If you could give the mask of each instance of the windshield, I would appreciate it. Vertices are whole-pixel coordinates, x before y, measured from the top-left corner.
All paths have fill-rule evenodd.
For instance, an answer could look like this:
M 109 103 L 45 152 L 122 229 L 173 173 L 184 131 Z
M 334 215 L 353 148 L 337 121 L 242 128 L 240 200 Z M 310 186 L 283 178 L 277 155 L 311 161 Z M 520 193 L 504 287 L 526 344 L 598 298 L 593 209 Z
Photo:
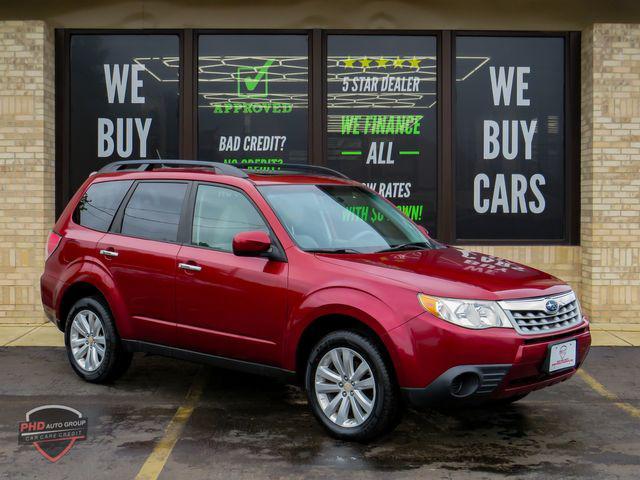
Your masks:
M 437 244 L 424 234 L 394 207 L 377 195 L 357 186 L 341 185 L 279 185 L 259 187 L 261 191 L 293 239 L 303 250 L 318 252 L 357 253 L 367 253 L 394 250 L 429 248 L 436 248 Z

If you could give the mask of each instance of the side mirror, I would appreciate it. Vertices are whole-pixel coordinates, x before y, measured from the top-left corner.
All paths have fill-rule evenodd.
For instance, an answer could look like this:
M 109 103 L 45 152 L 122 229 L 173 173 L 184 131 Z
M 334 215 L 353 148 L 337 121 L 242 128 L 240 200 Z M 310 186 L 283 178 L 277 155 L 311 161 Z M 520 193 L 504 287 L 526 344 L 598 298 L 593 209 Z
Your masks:
M 238 256 L 257 256 L 268 251 L 271 246 L 271 240 L 268 234 L 262 231 L 249 231 L 245 232 L 242 232 L 235 235 L 232 242 L 233 253 Z
M 418 229 L 425 235 L 429 238 L 430 238 L 429 231 L 424 227 L 420 225 L 418 225 Z

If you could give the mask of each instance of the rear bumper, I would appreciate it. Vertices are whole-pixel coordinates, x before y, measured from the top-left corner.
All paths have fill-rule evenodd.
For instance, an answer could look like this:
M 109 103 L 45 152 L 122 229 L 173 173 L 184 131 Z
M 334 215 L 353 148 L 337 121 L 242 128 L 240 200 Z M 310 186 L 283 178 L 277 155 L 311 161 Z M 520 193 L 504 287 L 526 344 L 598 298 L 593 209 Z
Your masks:
M 423 319 L 411 331 L 415 350 L 412 361 L 419 361 L 418 365 L 412 363 L 413 382 L 401 384 L 402 393 L 409 404 L 416 407 L 479 403 L 521 395 L 564 381 L 573 376 L 587 356 L 591 343 L 588 322 L 550 336 L 525 336 L 503 329 L 493 334 L 489 332 L 470 332 L 466 329 L 459 335 L 454 335 L 459 328 L 428 322 L 430 326 L 427 330 L 420 330 L 428 319 Z M 549 374 L 545 372 L 544 366 L 550 344 L 573 340 L 577 341 L 577 358 L 576 367 Z M 427 374 L 425 386 L 415 385 L 415 378 L 425 379 Z M 429 337 L 414 336 L 418 333 L 429 333 Z M 435 325 L 437 330 L 430 328 Z M 440 371 L 435 370 L 439 365 Z
M 54 293 L 58 287 L 58 283 L 57 279 L 45 273 L 41 276 L 40 281 L 41 299 L 44 312 L 48 320 L 55 324 L 60 330 L 60 322 L 57 317 L 54 305 Z

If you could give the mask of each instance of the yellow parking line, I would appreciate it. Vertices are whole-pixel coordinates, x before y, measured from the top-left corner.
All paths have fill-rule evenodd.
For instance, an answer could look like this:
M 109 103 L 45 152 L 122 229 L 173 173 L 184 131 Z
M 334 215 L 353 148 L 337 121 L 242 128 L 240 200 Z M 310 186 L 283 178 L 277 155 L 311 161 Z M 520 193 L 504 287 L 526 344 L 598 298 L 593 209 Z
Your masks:
M 173 449 L 202 394 L 206 381 L 205 368 L 201 367 L 192 384 L 186 396 L 183 404 L 179 407 L 166 428 L 163 436 L 158 442 L 136 476 L 136 480 L 156 480 L 163 469 Z
M 612 392 L 611 392 L 593 377 L 583 369 L 579 369 L 577 373 L 593 390 L 605 398 L 613 402 L 618 407 L 630 414 L 632 417 L 640 418 L 640 409 L 628 403 L 621 401 L 619 397 Z

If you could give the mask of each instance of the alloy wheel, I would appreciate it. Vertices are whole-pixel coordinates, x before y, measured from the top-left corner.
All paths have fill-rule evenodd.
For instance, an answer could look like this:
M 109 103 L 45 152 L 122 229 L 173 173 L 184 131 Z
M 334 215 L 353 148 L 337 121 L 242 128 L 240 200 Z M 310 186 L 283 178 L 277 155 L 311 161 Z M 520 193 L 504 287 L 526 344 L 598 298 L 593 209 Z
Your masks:
M 75 363 L 83 370 L 88 372 L 92 372 L 99 368 L 103 361 L 105 356 L 106 348 L 105 330 L 101 319 L 93 311 L 84 309 L 78 312 L 73 319 L 70 332 L 69 340 L 71 349 Z
M 316 398 L 325 416 L 335 424 L 341 427 L 352 428 L 362 425 L 370 416 L 374 408 L 376 397 L 376 386 L 372 369 L 366 360 L 358 353 L 350 348 L 338 347 L 330 350 L 324 355 L 316 367 L 315 376 L 315 392 Z

